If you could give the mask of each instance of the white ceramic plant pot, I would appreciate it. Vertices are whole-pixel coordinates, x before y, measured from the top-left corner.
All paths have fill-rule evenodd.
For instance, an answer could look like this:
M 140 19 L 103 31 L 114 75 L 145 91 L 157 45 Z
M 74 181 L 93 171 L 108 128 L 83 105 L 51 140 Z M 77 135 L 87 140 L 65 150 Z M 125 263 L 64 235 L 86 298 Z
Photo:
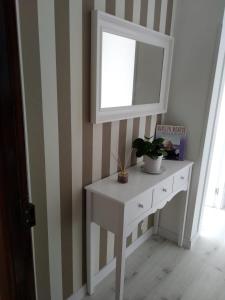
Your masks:
M 157 159 L 153 159 L 148 156 L 144 155 L 144 171 L 148 173 L 159 173 L 161 168 L 162 160 L 163 156 L 159 156 Z

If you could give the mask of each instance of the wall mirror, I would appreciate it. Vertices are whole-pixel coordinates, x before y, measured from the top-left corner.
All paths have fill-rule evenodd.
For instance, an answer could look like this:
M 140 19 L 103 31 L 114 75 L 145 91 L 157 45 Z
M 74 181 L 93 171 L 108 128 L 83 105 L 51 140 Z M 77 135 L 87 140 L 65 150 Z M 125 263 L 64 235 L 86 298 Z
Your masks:
M 96 10 L 92 12 L 92 88 L 91 111 L 91 119 L 93 123 L 99 123 L 161 113 L 165 113 L 167 108 L 172 60 L 173 44 L 173 38 L 108 14 Z

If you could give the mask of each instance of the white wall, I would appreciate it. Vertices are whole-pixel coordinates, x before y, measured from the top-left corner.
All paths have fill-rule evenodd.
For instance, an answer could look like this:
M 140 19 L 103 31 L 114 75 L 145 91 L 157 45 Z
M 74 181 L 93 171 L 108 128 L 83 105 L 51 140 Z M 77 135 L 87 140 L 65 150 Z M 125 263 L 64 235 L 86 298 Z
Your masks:
M 195 162 L 192 178 L 190 198 L 190 203 L 188 211 L 188 225 L 185 235 L 187 239 L 194 237 L 198 229 L 198 221 L 201 203 L 200 199 L 196 201 L 196 197 L 202 156 L 202 147 L 204 140 L 208 113 L 214 65 L 216 56 L 218 37 L 218 33 L 220 29 L 225 1 L 223 0 L 180 0 L 178 3 L 175 25 L 175 37 L 174 64 L 172 73 L 170 97 L 168 111 L 165 117 L 165 124 L 174 124 L 186 126 L 188 131 L 187 159 L 191 160 Z M 171 205 L 169 205 L 161 215 L 161 226 L 169 225 L 174 233 L 177 229 L 177 218 L 173 215 Z M 180 196 L 178 196 L 177 203 L 175 203 L 177 216 L 179 215 L 179 204 Z

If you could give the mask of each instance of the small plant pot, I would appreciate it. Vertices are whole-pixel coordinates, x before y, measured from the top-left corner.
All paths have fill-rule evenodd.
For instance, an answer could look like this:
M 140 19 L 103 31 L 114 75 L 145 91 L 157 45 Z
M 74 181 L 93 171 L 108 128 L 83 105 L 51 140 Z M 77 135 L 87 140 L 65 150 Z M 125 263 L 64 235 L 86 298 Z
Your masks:
M 118 182 L 121 183 L 127 183 L 128 181 L 128 172 L 119 172 L 118 175 Z
M 157 158 L 158 159 L 153 159 L 148 156 L 144 155 L 144 171 L 148 173 L 159 173 L 161 169 L 162 160 L 163 156 L 162 155 Z

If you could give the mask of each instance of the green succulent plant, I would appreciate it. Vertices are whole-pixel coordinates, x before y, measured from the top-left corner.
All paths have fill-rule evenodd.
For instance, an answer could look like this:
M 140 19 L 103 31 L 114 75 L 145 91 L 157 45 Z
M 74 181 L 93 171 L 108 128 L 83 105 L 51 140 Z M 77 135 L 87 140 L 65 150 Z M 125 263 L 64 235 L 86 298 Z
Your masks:
M 132 146 L 135 150 L 136 148 L 136 156 L 139 157 L 146 155 L 153 159 L 156 159 L 161 156 L 165 156 L 168 154 L 167 153 L 164 148 L 163 144 L 164 140 L 165 139 L 161 138 L 154 139 L 154 137 L 148 137 L 144 136 L 145 139 L 139 138 L 135 139 L 132 144 Z

